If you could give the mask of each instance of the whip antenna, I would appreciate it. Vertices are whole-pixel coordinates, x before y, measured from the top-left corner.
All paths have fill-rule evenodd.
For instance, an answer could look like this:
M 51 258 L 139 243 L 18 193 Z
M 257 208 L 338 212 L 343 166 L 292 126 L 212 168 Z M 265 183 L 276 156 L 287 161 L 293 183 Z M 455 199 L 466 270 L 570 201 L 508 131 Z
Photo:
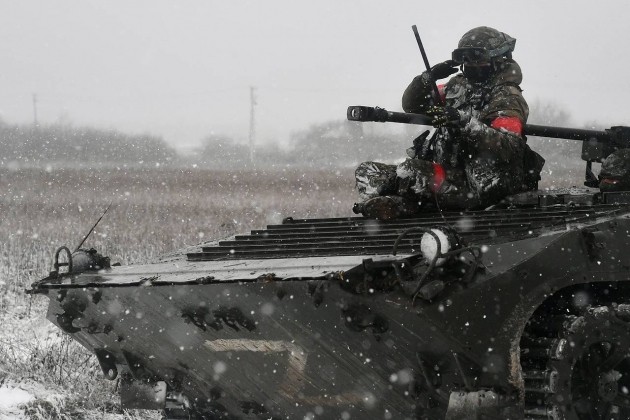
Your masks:
M 113 202 L 110 202 L 110 203 L 105 210 L 101 216 L 92 227 L 85 237 L 83 239 L 76 248 L 74 252 L 78 251 L 79 249 L 87 239 L 89 236 L 94 230 L 112 205 Z
M 427 72 L 428 72 L 432 79 L 434 78 L 431 74 L 431 68 L 422 42 L 416 25 L 412 25 L 412 29 L 414 33 L 421 55 Z M 436 100 L 438 104 L 443 105 L 443 104 L 439 90 L 435 80 L 433 80 L 432 88 L 436 96 Z

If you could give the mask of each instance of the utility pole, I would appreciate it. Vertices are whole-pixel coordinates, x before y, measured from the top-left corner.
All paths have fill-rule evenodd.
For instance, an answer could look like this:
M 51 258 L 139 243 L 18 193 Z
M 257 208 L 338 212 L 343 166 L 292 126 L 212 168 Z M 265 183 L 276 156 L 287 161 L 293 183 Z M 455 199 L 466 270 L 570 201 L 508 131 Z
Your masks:
M 254 155 L 255 133 L 255 107 L 257 103 L 255 93 L 256 88 L 254 86 L 250 86 L 250 122 L 249 139 L 250 159 L 250 163 L 254 164 Z
M 32 97 L 33 103 L 33 109 L 34 127 L 38 127 L 37 110 L 37 94 L 33 93 Z

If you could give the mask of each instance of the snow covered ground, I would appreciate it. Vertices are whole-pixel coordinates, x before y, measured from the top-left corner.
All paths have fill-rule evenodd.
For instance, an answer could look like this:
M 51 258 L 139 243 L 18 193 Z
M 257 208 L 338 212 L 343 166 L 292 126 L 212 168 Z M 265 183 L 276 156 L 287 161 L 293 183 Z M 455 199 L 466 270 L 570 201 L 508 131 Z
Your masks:
M 4 384 L 0 389 L 0 420 L 18 419 L 22 419 L 26 418 L 22 406 L 37 398 L 35 390 L 25 384 L 20 385 L 8 384 Z M 28 390 L 23 388 L 30 388 Z
M 160 419 L 160 412 L 136 410 L 125 412 L 121 410 L 115 382 L 104 379 L 95 357 L 70 339 L 46 319 L 47 297 L 25 295 L 24 290 L 51 270 L 53 253 L 61 244 L 74 248 L 111 201 L 115 203 L 85 244 L 124 264 L 146 261 L 170 251 L 213 238 L 219 238 L 278 222 L 285 216 L 308 217 L 350 215 L 354 196 L 352 174 L 326 171 L 277 170 L 269 173 L 192 170 L 41 170 L 37 169 L 7 170 L 0 168 L 0 317 L 0 419 L 59 420 L 89 419 L 120 420 Z

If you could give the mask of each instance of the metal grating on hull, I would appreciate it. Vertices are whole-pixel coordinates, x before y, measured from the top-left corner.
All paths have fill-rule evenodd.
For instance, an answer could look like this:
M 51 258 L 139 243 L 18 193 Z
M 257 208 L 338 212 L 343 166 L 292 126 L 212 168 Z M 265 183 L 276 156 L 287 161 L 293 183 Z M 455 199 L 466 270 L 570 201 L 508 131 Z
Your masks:
M 577 207 L 557 207 L 487 211 L 435 213 L 423 214 L 416 217 L 384 221 L 360 217 L 315 219 L 286 219 L 281 225 L 270 225 L 264 230 L 254 230 L 248 235 L 237 235 L 232 239 L 219 242 L 217 246 L 202 247 L 201 252 L 187 253 L 189 261 L 206 261 L 215 260 L 313 257 L 349 255 L 374 255 L 391 253 L 394 241 L 405 230 L 414 227 L 429 227 L 446 224 L 456 229 L 467 243 L 509 241 L 529 236 L 543 228 L 563 227 L 566 223 L 597 218 L 625 210 L 627 206 L 601 205 Z M 409 233 L 399 247 L 399 253 L 418 252 L 421 233 Z

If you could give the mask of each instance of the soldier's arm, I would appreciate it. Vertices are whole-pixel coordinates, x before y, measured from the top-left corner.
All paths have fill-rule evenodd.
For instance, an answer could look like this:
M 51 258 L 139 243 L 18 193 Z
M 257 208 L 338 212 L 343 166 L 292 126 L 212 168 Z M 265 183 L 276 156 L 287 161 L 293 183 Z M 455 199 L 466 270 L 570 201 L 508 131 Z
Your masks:
M 508 162 L 521 155 L 525 147 L 525 141 L 522 135 L 522 131 L 528 115 L 528 108 L 519 87 L 507 85 L 499 87 L 497 91 L 493 93 L 493 99 L 488 106 L 486 111 L 482 117 L 483 121 L 476 118 L 471 118 L 462 130 L 464 135 L 471 140 L 471 145 L 480 152 L 487 151 L 493 153 L 500 161 Z
M 520 161 L 525 147 L 525 142 L 522 136 L 518 131 L 512 131 L 515 129 L 501 127 L 495 128 L 492 124 L 488 125 L 475 118 L 471 118 L 462 130 L 462 132 L 469 141 L 469 147 L 476 149 L 478 155 L 483 155 L 484 152 L 488 152 L 500 161 L 504 163 L 516 161 Z M 522 125 L 516 117 L 510 117 L 510 126 Z
M 435 96 L 432 85 L 432 81 L 428 72 L 425 72 L 420 75 L 415 77 L 403 93 L 402 102 L 402 107 L 405 112 L 416 113 L 422 113 L 429 106 L 433 105 L 437 102 Z M 438 85 L 438 89 L 443 101 L 444 97 L 444 85 Z

